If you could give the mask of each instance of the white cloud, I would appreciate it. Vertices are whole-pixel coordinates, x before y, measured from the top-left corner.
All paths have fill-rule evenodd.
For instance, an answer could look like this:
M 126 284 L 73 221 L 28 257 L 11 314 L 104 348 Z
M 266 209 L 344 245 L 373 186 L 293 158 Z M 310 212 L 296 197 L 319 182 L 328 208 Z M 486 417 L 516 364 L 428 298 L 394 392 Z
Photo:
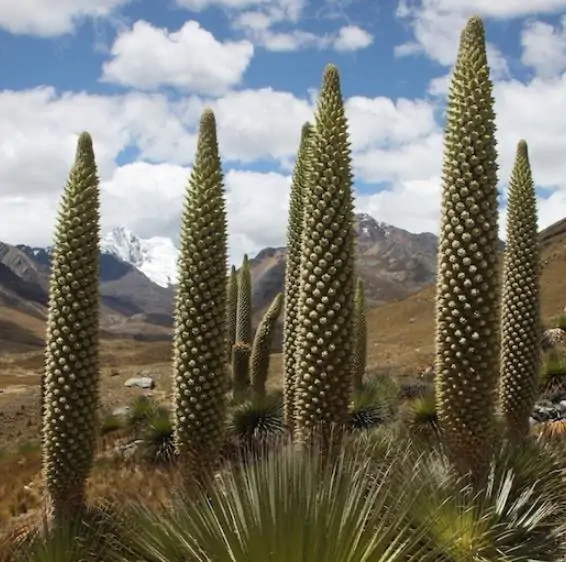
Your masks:
M 253 45 L 248 41 L 219 42 L 196 21 L 188 21 L 178 31 L 172 32 L 158 28 L 145 21 L 137 21 L 131 29 L 120 34 L 111 49 L 112 59 L 104 64 L 102 80 L 143 89 L 152 90 L 162 86 L 171 86 L 192 92 L 203 94 L 218 95 L 240 82 L 253 56 Z
M 132 0 L 3 0 L 0 4 L 0 27 L 14 34 L 23 34 L 52 37 L 72 32 L 77 24 L 81 19 L 107 17 L 115 10 L 129 3 Z
M 354 25 L 350 25 L 343 27 L 339 30 L 338 35 L 334 43 L 334 48 L 338 51 L 353 51 L 365 48 L 371 45 L 373 41 L 373 36 L 362 28 Z
M 102 183 L 103 227 L 104 231 L 122 223 L 142 237 L 165 235 L 178 242 L 181 212 L 191 168 L 162 164 L 153 165 L 139 162 L 119 167 L 110 178 Z M 290 177 L 275 173 L 263 173 L 228 169 L 224 177 L 227 205 L 229 240 L 229 257 L 231 263 L 240 263 L 244 253 L 253 255 L 265 247 L 282 245 L 286 228 Z M 126 216 L 123 211 L 124 207 L 129 210 Z M 151 205 L 146 204 L 151 199 Z
M 230 169 L 234 161 L 252 164 L 265 159 L 284 163 L 289 171 L 297 149 L 301 126 L 313 116 L 312 99 L 270 89 L 234 91 L 212 101 L 193 96 L 173 101 L 160 94 L 134 93 L 110 96 L 75 93 L 58 94 L 52 87 L 22 92 L 0 92 L 0 205 L 5 211 L 0 227 L 0 241 L 49 244 L 54 214 L 74 153 L 77 135 L 83 128 L 92 132 L 103 185 L 104 227 L 123 222 L 143 236 L 176 235 L 183 196 L 196 146 L 196 128 L 202 110 L 208 103 L 216 113 L 228 192 L 231 233 L 231 254 L 235 259 L 245 251 L 252 253 L 265 246 L 283 244 L 289 176 Z M 346 100 L 354 153 L 353 160 L 357 182 L 373 183 L 391 182 L 391 187 L 376 194 L 361 196 L 357 206 L 380 219 L 414 231 L 435 229 L 440 201 L 438 176 L 442 165 L 442 129 L 434 119 L 435 106 L 429 101 L 356 96 Z M 497 81 L 495 87 L 501 184 L 507 183 L 519 138 L 525 138 L 529 143 L 533 173 L 537 184 L 554 191 L 551 197 L 540 201 L 541 228 L 564 214 L 564 199 L 566 192 L 566 162 L 561 148 L 566 145 L 566 115 L 562 110 L 566 92 L 566 77 L 537 78 L 526 84 L 515 81 Z M 140 161 L 118 168 L 115 160 L 122 151 L 132 145 L 138 150 Z
M 425 232 L 431 232 L 437 235 L 440 213 L 441 181 L 439 177 L 432 177 L 428 179 L 406 181 L 397 183 L 390 189 L 384 190 L 371 194 L 359 194 L 356 199 L 356 210 L 367 213 L 379 220 L 416 233 Z
M 240 160 L 249 162 L 262 158 L 283 158 L 296 152 L 303 123 L 312 119 L 312 108 L 306 100 L 299 99 L 290 93 L 275 91 L 269 88 L 258 90 L 247 90 L 230 93 L 211 104 L 217 118 L 220 139 L 225 153 Z
M 522 60 L 523 64 L 533 67 L 536 73 L 541 76 L 550 76 L 557 74 L 566 69 L 566 15 L 561 20 L 561 25 L 554 27 L 552 25 L 539 21 L 531 22 L 527 24 L 523 30 L 521 37 L 521 42 L 523 49 Z
M 475 14 L 488 18 L 498 19 L 513 18 L 533 14 L 541 14 L 561 12 L 566 8 L 566 0 L 538 0 L 534 2 L 529 0 L 400 0 L 397 16 L 408 21 L 413 31 L 414 39 L 396 47 L 395 51 L 397 56 L 403 56 L 424 53 L 434 60 L 446 66 L 452 64 L 455 59 L 460 33 L 468 17 Z M 508 73 L 507 63 L 502 53 L 493 44 L 488 46 L 492 71 L 496 76 L 505 77 Z

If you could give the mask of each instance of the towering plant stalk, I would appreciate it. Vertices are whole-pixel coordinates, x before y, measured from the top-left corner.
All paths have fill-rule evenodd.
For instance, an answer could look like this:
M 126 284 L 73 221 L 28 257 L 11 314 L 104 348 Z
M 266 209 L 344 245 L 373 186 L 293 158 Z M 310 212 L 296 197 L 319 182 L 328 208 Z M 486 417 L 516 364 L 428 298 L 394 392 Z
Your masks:
M 500 401 L 509 434 L 518 437 L 526 437 L 529 432 L 529 420 L 537 395 L 540 366 L 540 332 L 541 328 L 540 305 L 539 256 L 536 193 L 530 167 L 527 142 L 519 141 L 508 193 L 507 238 L 505 257 L 502 308 L 502 333 Z
M 325 72 L 315 117 L 315 130 L 309 141 L 311 154 L 309 169 L 308 188 L 304 194 L 304 219 L 301 240 L 301 254 L 298 326 L 302 337 L 297 341 L 296 436 L 299 442 L 308 441 L 315 430 L 321 430 L 322 445 L 325 449 L 331 435 L 338 435 L 348 415 L 348 407 L 352 384 L 351 372 L 353 345 L 353 324 L 355 279 L 354 264 L 354 222 L 350 144 L 338 70 L 334 65 L 327 65 Z
M 52 253 L 42 406 L 43 412 L 42 440 L 43 452 L 43 471 L 55 521 L 61 521 L 76 516 L 76 510 L 83 507 L 85 498 L 85 485 L 93 463 L 96 435 L 96 413 L 99 397 L 99 197 L 99 182 L 91 136 L 83 131 L 78 140 L 74 165 L 71 170 L 60 206 Z
M 226 318 L 227 326 L 227 356 L 226 361 L 229 362 L 231 358 L 232 348 L 236 340 L 237 311 L 238 301 L 238 281 L 236 269 L 234 265 L 232 265 L 228 281 L 226 310 L 227 310 Z
M 269 370 L 271 349 L 275 327 L 282 310 L 283 304 L 283 294 L 279 293 L 274 299 L 268 309 L 265 313 L 257 329 L 255 334 L 251 356 L 251 377 L 252 389 L 255 395 L 261 397 L 265 395 L 266 391 L 266 384 Z
M 237 312 L 236 332 L 235 341 L 245 343 L 251 346 L 252 340 L 252 288 L 248 257 L 246 253 L 243 259 L 242 265 L 238 277 L 238 289 Z
M 354 391 L 361 391 L 363 384 L 363 378 L 365 374 L 367 358 L 367 324 L 365 310 L 365 305 L 364 284 L 362 279 L 358 278 L 356 287 L 355 300 L 354 340 L 353 367 L 353 385 Z
M 206 108 L 201 117 L 196 157 L 191 174 L 181 221 L 181 238 L 178 283 L 175 304 L 175 327 L 173 345 L 174 391 L 174 441 L 186 477 L 207 477 L 217 458 L 225 430 L 227 375 L 225 367 L 227 271 L 227 226 L 223 178 L 217 140 L 216 123 L 213 112 Z
M 302 129 L 300 145 L 294 170 L 290 193 L 289 213 L 287 231 L 287 254 L 284 289 L 283 354 L 284 386 L 284 414 L 287 427 L 292 431 L 294 423 L 295 391 L 297 375 L 296 370 L 296 359 L 297 339 L 299 334 L 298 317 L 298 302 L 300 275 L 301 241 L 303 222 L 303 197 L 307 188 L 308 166 L 308 144 L 312 129 L 310 123 L 305 123 Z
M 462 32 L 459 51 L 453 72 L 447 105 L 442 186 L 441 225 L 439 243 L 436 304 L 436 390 L 438 414 L 448 446 L 457 467 L 465 471 L 471 470 L 475 476 L 480 476 L 487 465 L 492 441 L 499 366 L 499 282 L 497 158 L 492 90 L 486 53 L 484 29 L 481 19 L 472 16 Z

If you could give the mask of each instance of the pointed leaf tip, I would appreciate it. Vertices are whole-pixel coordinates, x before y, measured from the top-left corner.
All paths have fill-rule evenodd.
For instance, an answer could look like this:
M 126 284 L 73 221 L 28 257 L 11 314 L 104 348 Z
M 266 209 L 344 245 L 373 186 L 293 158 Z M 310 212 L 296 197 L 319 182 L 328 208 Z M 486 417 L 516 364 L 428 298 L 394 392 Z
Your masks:
M 474 15 L 469 18 L 463 30 L 462 35 L 469 37 L 484 37 L 484 26 L 482 18 L 478 15 Z
M 517 149 L 518 154 L 527 155 L 528 151 L 528 146 L 526 140 L 522 139 L 518 142 Z
M 215 124 L 215 115 L 212 109 L 210 108 L 205 108 L 202 113 L 201 118 L 201 125 L 208 124 Z
M 338 69 L 336 65 L 331 63 L 326 66 L 324 72 L 324 77 L 323 81 L 326 85 L 337 84 L 339 87 L 339 82 L 340 78 Z
M 78 136 L 77 147 L 77 154 L 89 153 L 93 153 L 93 145 L 91 136 L 88 132 L 84 131 Z

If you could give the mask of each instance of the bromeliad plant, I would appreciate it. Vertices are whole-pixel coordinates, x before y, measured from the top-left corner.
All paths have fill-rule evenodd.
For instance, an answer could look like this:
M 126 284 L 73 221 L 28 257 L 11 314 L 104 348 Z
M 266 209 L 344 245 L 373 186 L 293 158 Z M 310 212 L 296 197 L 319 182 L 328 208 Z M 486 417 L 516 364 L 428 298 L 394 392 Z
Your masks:
M 334 65 L 326 66 L 316 113 L 313 132 L 309 141 L 309 161 L 308 186 L 303 197 L 303 215 L 297 328 L 300 338 L 296 341 L 295 436 L 299 442 L 307 442 L 314 432 L 321 430 L 327 440 L 346 423 L 352 384 L 352 363 L 355 277 L 354 264 L 354 225 L 351 159 L 347 119 L 345 114 L 338 70 Z
M 492 89 L 487 58 L 483 23 L 478 17 L 471 17 L 462 33 L 459 50 L 452 77 L 446 112 L 442 185 L 441 222 L 438 255 L 436 305 L 436 389 L 438 417 L 453 460 L 464 473 L 470 470 L 479 477 L 487 470 L 494 435 L 496 394 L 499 374 L 499 284 L 497 157 Z
M 96 424 L 99 399 L 99 183 L 91 136 L 85 132 L 78 139 L 75 162 L 71 170 L 61 203 L 53 246 L 49 295 L 42 405 L 43 415 L 43 469 L 46 486 L 55 522 L 60 524 L 77 516 L 85 505 L 85 484 L 92 467 L 96 440 Z
M 503 282 L 500 402 L 509 436 L 524 438 L 530 433 L 529 418 L 539 392 L 541 353 L 540 280 L 536 194 L 531 172 L 526 141 L 519 141 L 517 153 L 509 187 L 508 204 L 507 237 Z
M 178 263 L 179 275 L 175 304 L 175 328 L 173 341 L 174 405 L 173 411 L 175 444 L 181 465 L 187 476 L 207 477 L 218 458 L 225 434 L 226 416 L 226 393 L 228 382 L 225 362 L 227 277 L 226 272 L 227 250 L 227 227 L 223 178 L 217 140 L 215 115 L 207 108 L 201 118 L 196 158 L 192 170 L 182 217 L 180 254 Z

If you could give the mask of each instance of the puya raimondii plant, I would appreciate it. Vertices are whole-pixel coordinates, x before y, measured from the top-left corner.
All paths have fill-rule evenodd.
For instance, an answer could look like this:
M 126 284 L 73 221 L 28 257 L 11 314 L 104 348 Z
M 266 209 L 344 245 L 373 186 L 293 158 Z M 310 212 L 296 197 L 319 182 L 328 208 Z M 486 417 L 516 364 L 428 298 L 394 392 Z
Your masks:
M 232 370 L 233 388 L 234 396 L 239 397 L 245 394 L 249 388 L 250 380 L 250 358 L 252 350 L 252 335 L 253 331 L 252 320 L 252 290 L 251 275 L 248 257 L 246 253 L 243 258 L 242 265 L 237 277 L 237 294 L 235 340 L 232 350 Z
M 541 363 L 540 273 L 536 197 L 529 159 L 527 143 L 522 140 L 518 143 L 516 157 L 508 191 L 507 236 L 504 267 L 502 310 L 500 404 L 509 436 L 526 437 L 530 432 L 529 418 L 538 395 Z
M 365 374 L 367 359 L 367 323 L 365 309 L 365 303 L 364 284 L 362 279 L 358 278 L 356 286 L 355 301 L 354 334 L 354 348 L 352 368 L 353 384 L 354 391 L 358 392 L 362 390 L 363 386 L 363 379 Z
M 481 19 L 472 16 L 467 23 L 461 35 L 459 51 L 453 71 L 447 105 L 442 183 L 441 221 L 438 256 L 436 306 L 436 391 L 438 415 L 449 451 L 457 467 L 478 476 L 487 468 L 494 430 L 499 366 L 499 284 L 497 158 L 492 87 L 486 53 L 484 28 Z
M 175 325 L 173 343 L 174 396 L 174 440 L 182 470 L 188 478 L 206 478 L 217 460 L 224 437 L 226 425 L 226 406 L 227 375 L 225 361 L 226 346 L 227 246 L 227 225 L 225 195 L 214 113 L 206 108 L 201 117 L 196 157 L 191 174 L 181 221 L 181 236 L 178 283 L 175 304 Z
M 270 362 L 270 356 L 274 333 L 277 321 L 281 313 L 283 305 L 283 294 L 279 293 L 275 297 L 263 317 L 256 331 L 253 344 L 250 363 L 251 384 L 254 395 L 258 397 L 263 397 L 266 393 L 266 385 Z
M 297 377 L 296 366 L 296 353 L 298 333 L 298 302 L 300 275 L 301 245 L 303 222 L 303 197 L 307 188 L 309 139 L 312 132 L 312 127 L 310 123 L 305 123 L 302 128 L 300 145 L 296 161 L 291 185 L 287 231 L 287 256 L 284 287 L 283 356 L 284 386 L 284 414 L 287 427 L 292 431 L 294 423 L 295 391 Z
M 314 129 L 309 141 L 310 147 L 308 187 L 303 196 L 303 225 L 301 237 L 301 254 L 297 328 L 301 334 L 297 342 L 296 357 L 295 436 L 299 443 L 309 442 L 313 433 L 321 431 L 322 445 L 325 449 L 330 437 L 338 435 L 347 421 L 352 382 L 352 367 L 355 276 L 354 252 L 353 178 L 351 168 L 351 155 L 347 119 L 345 114 L 338 70 L 334 65 L 327 65 L 314 120 Z
M 85 484 L 93 464 L 96 436 L 96 414 L 99 398 L 99 246 L 100 191 L 92 139 L 88 133 L 84 132 L 78 138 L 76 154 L 60 206 L 52 253 L 43 388 L 43 420 L 42 429 L 43 469 L 50 506 L 54 520 L 60 522 L 76 517 L 85 504 Z

